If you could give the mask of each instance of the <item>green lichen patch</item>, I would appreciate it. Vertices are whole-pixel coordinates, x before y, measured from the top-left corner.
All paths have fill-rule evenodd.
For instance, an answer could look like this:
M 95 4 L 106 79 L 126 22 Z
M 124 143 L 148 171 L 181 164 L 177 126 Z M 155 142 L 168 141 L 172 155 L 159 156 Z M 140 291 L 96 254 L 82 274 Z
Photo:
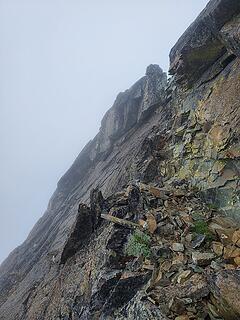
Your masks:
M 130 236 L 130 237 L 126 245 L 125 250 L 126 255 L 131 256 L 139 257 L 142 256 L 146 258 L 150 258 L 151 254 L 150 244 L 151 242 L 151 238 L 145 233 L 141 231 L 137 230 Z

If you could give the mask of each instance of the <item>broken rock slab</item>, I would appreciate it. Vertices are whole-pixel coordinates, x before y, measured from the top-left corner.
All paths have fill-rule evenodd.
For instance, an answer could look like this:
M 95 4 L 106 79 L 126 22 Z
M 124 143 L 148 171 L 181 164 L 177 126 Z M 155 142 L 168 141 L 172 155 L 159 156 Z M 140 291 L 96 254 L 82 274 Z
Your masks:
M 215 257 L 216 256 L 212 253 L 206 252 L 202 252 L 196 251 L 192 253 L 192 257 L 193 263 L 199 266 L 206 266 L 210 264 Z
M 237 270 L 222 270 L 217 273 L 210 276 L 208 280 L 211 293 L 213 297 L 212 302 L 215 307 L 215 311 L 217 311 L 219 316 L 226 320 L 240 320 L 240 301 L 239 297 L 240 289 L 240 269 Z

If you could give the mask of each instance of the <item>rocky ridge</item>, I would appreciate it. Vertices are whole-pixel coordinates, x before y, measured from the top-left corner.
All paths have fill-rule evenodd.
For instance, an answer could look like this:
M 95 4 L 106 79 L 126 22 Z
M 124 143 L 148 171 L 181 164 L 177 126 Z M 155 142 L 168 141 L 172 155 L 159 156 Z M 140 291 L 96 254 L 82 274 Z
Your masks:
M 13 251 L 0 268 L 0 319 L 178 319 L 239 319 L 239 304 L 236 298 L 239 287 L 239 197 L 240 155 L 239 150 L 240 122 L 239 103 L 240 99 L 239 56 L 239 24 L 240 6 L 237 0 L 212 0 L 179 40 L 170 53 L 170 71 L 173 76 L 169 82 L 158 65 L 151 65 L 147 68 L 146 75 L 128 90 L 118 96 L 113 106 L 105 115 L 98 135 L 85 147 L 66 174 L 62 177 L 45 213 L 35 226 L 24 243 Z M 129 241 L 135 251 L 130 254 L 127 249 Z
M 213 319 L 238 319 L 240 312 L 240 306 L 238 300 L 232 295 L 240 289 L 239 269 L 240 263 L 240 230 L 231 219 L 221 217 L 216 210 L 204 204 L 198 194 L 194 191 L 188 191 L 185 186 L 169 190 L 142 183 L 131 184 L 125 189 L 105 199 L 98 189 L 93 190 L 90 206 L 80 204 L 76 221 L 63 251 L 60 263 L 67 264 L 74 260 L 74 264 L 79 267 L 83 265 L 83 275 L 87 264 L 95 264 L 97 258 L 102 260 L 100 269 L 92 268 L 91 280 L 93 284 L 87 281 L 80 272 L 74 280 L 70 274 L 72 284 L 62 286 L 60 294 L 64 302 L 61 306 L 61 318 L 88 319 L 205 319 L 209 316 Z M 87 247 L 91 249 L 99 241 L 103 246 L 103 238 L 106 251 L 102 257 L 95 257 L 87 255 L 88 263 L 82 261 L 85 254 L 75 255 L 76 247 L 78 251 Z M 75 291 L 70 288 L 79 283 L 78 291 L 83 293 L 76 302 Z M 52 319 L 55 312 L 55 306 L 52 306 L 45 316 Z M 74 237 L 77 231 L 82 237 Z M 91 235 L 95 233 L 96 237 L 93 241 Z M 64 274 L 64 281 L 70 277 Z M 91 290 L 90 296 L 84 296 Z M 85 286 L 94 288 L 86 290 Z M 232 282 L 231 290 L 227 289 Z M 42 294 L 40 289 L 38 294 Z

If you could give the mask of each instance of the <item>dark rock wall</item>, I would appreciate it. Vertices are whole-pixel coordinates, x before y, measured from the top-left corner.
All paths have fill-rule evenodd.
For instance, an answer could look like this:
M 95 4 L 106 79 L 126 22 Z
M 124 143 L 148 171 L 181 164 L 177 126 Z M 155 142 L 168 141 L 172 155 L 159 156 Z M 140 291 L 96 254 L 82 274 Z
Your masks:
M 188 86 L 190 86 L 220 57 L 228 51 L 233 51 L 234 54 L 237 54 L 239 46 L 239 42 L 235 45 L 231 44 L 231 37 L 233 37 L 234 27 L 227 26 L 230 33 L 222 31 L 220 29 L 226 30 L 226 24 L 231 20 L 231 25 L 234 24 L 235 19 L 240 11 L 240 4 L 238 0 L 216 0 L 210 2 L 197 18 L 181 37 L 173 48 L 170 53 L 170 73 L 176 75 L 176 80 L 180 82 L 184 80 L 187 82 Z

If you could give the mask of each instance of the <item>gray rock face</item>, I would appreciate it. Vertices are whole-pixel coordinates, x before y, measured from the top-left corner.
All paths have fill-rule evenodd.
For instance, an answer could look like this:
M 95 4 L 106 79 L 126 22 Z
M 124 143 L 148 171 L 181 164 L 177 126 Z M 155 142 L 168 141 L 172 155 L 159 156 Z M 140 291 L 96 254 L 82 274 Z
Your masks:
M 165 93 L 164 89 L 167 83 L 167 76 L 158 65 L 149 65 L 146 71 L 146 76 L 141 79 L 129 89 L 124 92 L 119 94 L 116 99 L 113 106 L 105 115 L 102 122 L 96 145 L 96 154 L 104 152 L 111 147 L 112 142 L 120 137 L 129 130 L 146 117 L 152 110 L 156 106 L 163 103 Z
M 236 27 L 233 26 L 234 22 L 231 22 L 231 26 L 225 27 L 223 26 L 240 13 L 240 4 L 238 0 L 215 0 L 210 2 L 207 6 L 182 36 L 170 52 L 170 73 L 176 75 L 176 79 L 179 81 L 187 80 L 189 87 L 219 58 L 225 54 L 228 50 L 232 51 L 233 48 L 234 54 L 239 53 L 237 48 L 239 44 L 238 40 L 231 41 L 234 33 L 237 33 Z M 227 29 L 231 29 L 231 35 L 226 34 Z M 220 32 L 223 27 L 225 31 Z M 236 41 L 237 45 L 232 43 Z
M 114 142 L 124 136 L 133 128 L 142 121 L 147 118 L 149 114 L 164 103 L 165 99 L 165 93 L 164 88 L 167 83 L 167 76 L 158 65 L 150 65 L 147 69 L 145 76 L 138 81 L 129 89 L 119 94 L 116 99 L 111 109 L 107 111 L 102 120 L 100 130 L 96 137 L 85 147 L 66 174 L 61 178 L 58 184 L 58 190 L 65 195 L 73 188 L 75 188 L 77 182 L 84 178 L 84 174 L 100 160 L 104 159 L 112 149 Z
M 153 187 L 178 187 L 181 198 L 181 188 L 189 187 L 198 188 L 203 191 L 205 199 L 218 206 L 227 214 L 239 219 L 240 155 L 239 151 L 240 131 L 239 103 L 240 99 L 239 17 L 240 7 L 240 0 L 212 0 L 205 9 L 179 40 L 170 53 L 171 72 L 174 76 L 169 84 L 165 73 L 156 65 L 150 65 L 146 71 L 146 75 L 125 92 L 119 94 L 113 106 L 105 115 L 102 121 L 100 130 L 96 137 L 85 146 L 71 167 L 61 179 L 44 215 L 37 223 L 24 243 L 13 251 L 0 267 L 0 320 L 62 319 L 94 319 L 92 315 L 106 319 L 114 308 L 120 308 L 122 312 L 116 313 L 116 319 L 166 319 L 161 309 L 147 301 L 141 301 L 141 289 L 147 281 L 149 274 L 134 276 L 122 268 L 128 263 L 122 252 L 130 230 L 122 227 L 115 228 L 112 224 L 105 224 L 100 218 L 100 214 L 106 211 L 116 217 L 129 219 L 133 215 L 136 223 L 139 214 L 147 210 L 152 210 L 161 205 L 168 209 L 168 196 L 161 198 L 162 191 Z M 127 195 L 117 193 L 130 181 L 135 184 L 140 181 L 152 184 L 152 195 L 139 199 L 139 190 L 134 186 Z M 169 222 L 164 228 L 159 226 L 160 235 L 168 236 L 173 230 L 173 225 Z M 104 305 L 104 296 L 109 292 L 115 299 Z M 111 291 L 118 280 L 120 284 L 118 295 Z M 114 209 L 114 199 L 117 199 L 122 208 Z M 149 215 L 149 225 L 157 222 Z M 125 283 L 128 288 L 127 295 L 123 296 Z M 208 288 L 204 288 L 204 298 L 208 293 Z M 161 210 L 157 216 L 162 218 Z M 107 203 L 103 200 L 110 196 Z M 164 290 L 158 293 L 162 295 Z

